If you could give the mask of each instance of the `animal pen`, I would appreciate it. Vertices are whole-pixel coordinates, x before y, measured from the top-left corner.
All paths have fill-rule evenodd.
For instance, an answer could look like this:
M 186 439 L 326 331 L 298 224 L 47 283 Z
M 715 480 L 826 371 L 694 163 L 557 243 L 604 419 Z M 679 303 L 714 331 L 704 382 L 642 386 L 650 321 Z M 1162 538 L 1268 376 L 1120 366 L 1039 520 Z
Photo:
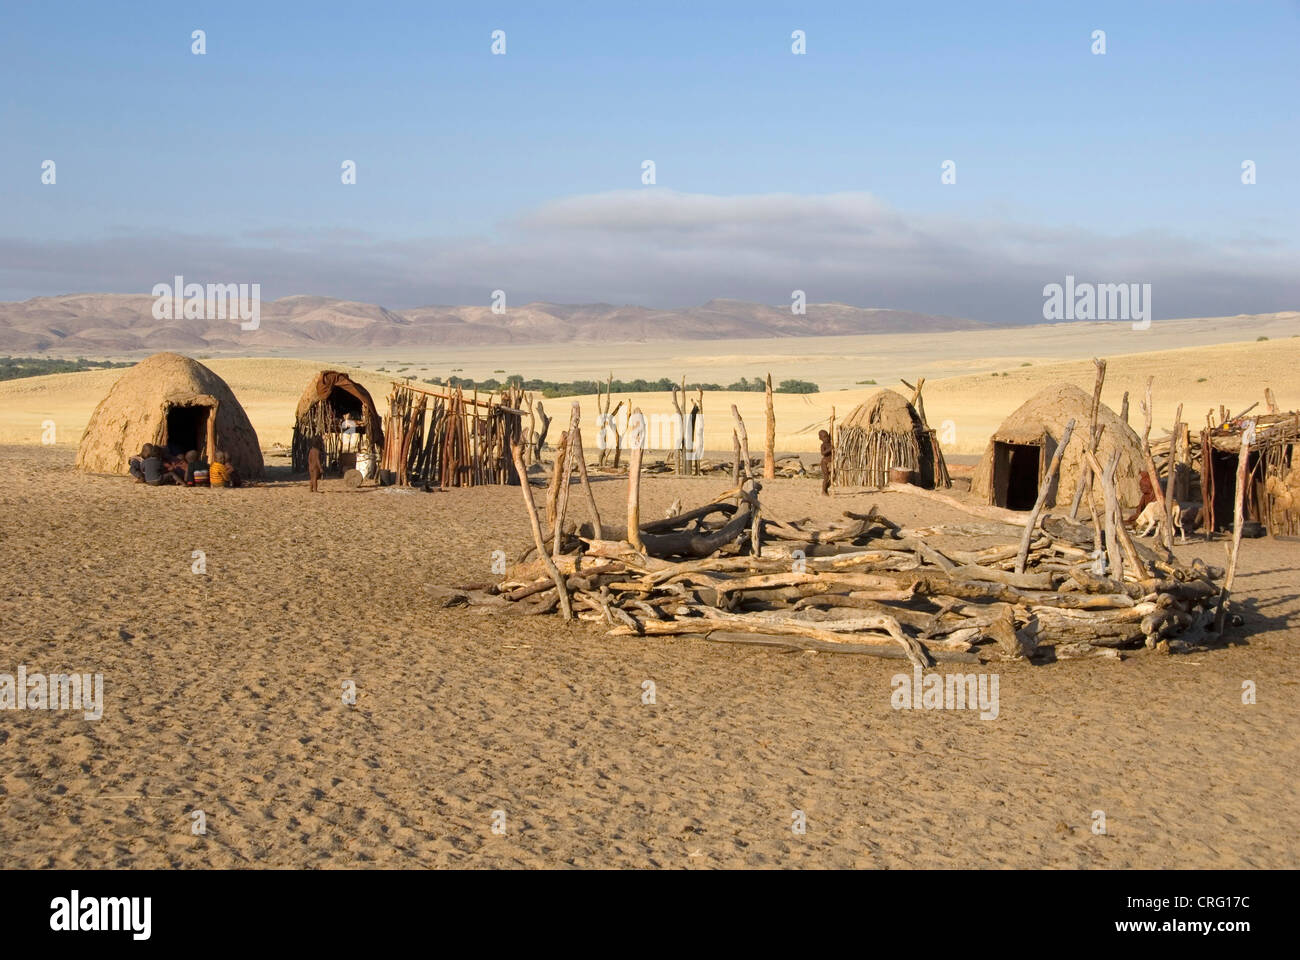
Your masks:
M 385 446 L 381 421 L 369 392 L 342 371 L 322 371 L 308 384 L 297 406 L 291 451 L 294 472 L 305 472 L 311 443 L 316 436 L 322 438 L 325 454 L 324 471 L 344 473 L 359 466 L 362 476 L 371 476 L 378 452 Z M 345 418 L 350 418 L 351 425 L 345 426 Z
M 521 388 L 512 388 L 480 398 L 476 389 L 467 396 L 462 388 L 431 388 L 404 382 L 394 384 L 388 398 L 388 414 L 384 417 L 383 430 L 386 440 L 380 464 L 382 482 L 405 486 L 467 487 L 488 484 L 517 484 L 520 478 L 510 457 L 510 442 L 522 442 L 522 418 L 530 413 L 519 405 L 530 403 Z
M 981 505 L 959 507 L 1019 531 L 990 546 L 961 545 L 960 539 L 1005 529 L 959 523 L 906 530 L 872 508 L 827 523 L 776 517 L 761 499 L 763 485 L 752 468 L 742 420 L 732 408 L 742 448 L 736 462 L 740 483 L 697 508 L 643 524 L 640 513 L 644 418 L 636 409 L 630 436 L 626 524 L 603 522 L 583 466 L 580 440 L 555 462 L 544 517 L 526 480 L 520 488 L 532 537 L 515 552 L 516 561 L 499 580 L 436 589 L 445 607 L 477 605 L 503 616 L 554 615 L 602 624 L 611 636 L 657 637 L 689 635 L 717 642 L 761 644 L 906 659 L 916 666 L 1004 659 L 1052 660 L 1083 656 L 1123 657 L 1119 650 L 1143 647 L 1166 653 L 1192 651 L 1223 635 L 1229 584 L 1223 569 L 1195 560 L 1188 564 L 1135 542 L 1119 520 L 1117 478 L 1113 463 L 1105 469 L 1087 452 L 1107 504 L 1103 541 L 1096 527 L 1040 512 L 1075 423 L 1069 420 L 1029 516 Z M 587 505 L 587 523 L 567 516 L 569 479 L 576 464 Z M 526 473 L 518 441 L 510 449 L 518 473 Z M 913 496 L 949 498 L 913 487 L 897 487 Z M 580 420 L 575 402 L 570 428 Z
M 1300 440 L 1300 412 L 1263 414 L 1249 418 L 1240 416 L 1214 426 L 1207 425 L 1198 438 L 1184 437 L 1185 460 L 1200 481 L 1204 529 L 1209 532 L 1232 527 L 1237 483 L 1238 460 L 1244 433 L 1249 423 L 1254 424 L 1254 441 L 1249 447 L 1246 465 L 1246 486 L 1243 496 L 1244 520 L 1259 522 L 1272 535 L 1300 535 L 1300 461 L 1295 456 Z

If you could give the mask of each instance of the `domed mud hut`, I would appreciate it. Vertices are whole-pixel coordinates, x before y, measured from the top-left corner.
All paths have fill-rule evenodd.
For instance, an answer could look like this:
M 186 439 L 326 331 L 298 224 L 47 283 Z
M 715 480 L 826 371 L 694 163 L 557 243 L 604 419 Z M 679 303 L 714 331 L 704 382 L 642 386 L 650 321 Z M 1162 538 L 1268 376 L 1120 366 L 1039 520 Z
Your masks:
M 139 453 L 143 444 L 150 443 L 180 453 L 196 449 L 204 459 L 210 459 L 217 449 L 229 454 L 231 464 L 247 479 L 263 475 L 263 460 L 257 436 L 236 396 L 220 376 L 193 359 L 173 353 L 157 353 L 126 370 L 95 409 L 83 435 L 76 459 L 77 468 L 91 473 L 128 474 L 128 458 Z
M 935 440 L 916 410 L 903 396 L 889 389 L 882 389 L 854 408 L 837 430 L 834 469 L 835 484 L 845 486 L 885 487 L 889 482 L 889 470 L 896 467 L 912 471 L 914 484 L 929 489 L 935 487 L 936 469 Z
M 294 472 L 305 472 L 312 437 L 320 436 L 325 444 L 325 472 L 344 472 L 357 467 L 359 458 L 372 464 L 368 475 L 372 475 L 378 464 L 378 452 L 384 445 L 382 422 L 369 392 L 343 372 L 326 370 L 316 375 L 307 386 L 297 405 L 292 442 L 292 460 Z M 350 418 L 350 426 L 344 419 Z
M 1083 454 L 1087 440 L 1093 396 L 1073 384 L 1058 384 L 1046 387 L 1008 416 L 994 433 L 973 475 L 971 493 L 989 504 L 1015 510 L 1031 510 L 1067 422 L 1073 417 L 1076 425 L 1045 504 L 1046 508 L 1071 503 L 1086 461 Z M 1095 457 L 1104 468 L 1117 450 L 1120 456 L 1115 478 L 1122 505 L 1135 508 L 1141 497 L 1139 476 L 1144 469 L 1140 438 L 1122 418 L 1102 403 L 1098 409 L 1098 424 L 1103 427 Z M 1101 497 L 1099 484 L 1093 496 Z

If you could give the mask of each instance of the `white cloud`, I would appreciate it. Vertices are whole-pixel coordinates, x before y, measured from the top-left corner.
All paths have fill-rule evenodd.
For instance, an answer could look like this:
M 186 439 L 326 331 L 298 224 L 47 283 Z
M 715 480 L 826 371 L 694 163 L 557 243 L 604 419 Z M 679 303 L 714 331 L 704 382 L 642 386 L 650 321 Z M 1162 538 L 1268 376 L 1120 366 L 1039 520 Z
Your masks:
M 720 196 L 652 188 L 559 198 L 499 226 L 495 236 L 394 242 L 347 230 L 283 228 L 245 237 L 139 234 L 73 244 L 40 245 L 16 239 L 0 240 L 0 287 L 11 297 L 79 291 L 140 292 L 177 273 L 204 280 L 261 282 L 264 296 L 310 293 L 376 302 L 395 308 L 436 303 L 485 303 L 492 289 L 505 289 L 512 303 L 540 300 L 679 306 L 724 297 L 787 303 L 792 289 L 804 289 L 810 300 L 910 309 L 1009 323 L 1041 321 L 1042 287 L 1071 274 L 1084 281 L 1152 283 L 1155 318 L 1293 309 L 1300 303 L 1297 251 L 1286 238 L 1253 235 L 1228 242 L 1182 237 L 1159 230 L 1115 236 L 1027 224 L 907 215 L 864 193 Z

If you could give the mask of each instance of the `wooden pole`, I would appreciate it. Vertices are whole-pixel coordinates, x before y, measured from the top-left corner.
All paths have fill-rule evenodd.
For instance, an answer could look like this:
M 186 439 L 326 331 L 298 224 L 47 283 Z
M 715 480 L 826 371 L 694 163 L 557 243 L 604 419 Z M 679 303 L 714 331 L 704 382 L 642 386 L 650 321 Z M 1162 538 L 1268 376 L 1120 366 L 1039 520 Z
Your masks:
M 764 463 L 764 479 L 775 479 L 775 435 L 776 431 L 774 411 L 772 379 L 769 371 L 766 378 L 765 390 L 766 424 Z
M 560 490 L 561 478 L 561 471 L 567 455 L 568 434 L 566 430 L 561 435 L 555 453 L 548 492 L 547 509 L 547 520 L 550 527 L 554 528 Z M 567 481 L 567 476 L 563 479 Z
M 751 467 L 750 456 L 745 425 L 736 405 L 732 403 L 731 408 L 739 440 L 743 463 L 743 470 L 746 477 L 752 479 L 753 475 Z
M 579 426 L 576 433 L 577 440 L 572 444 L 576 451 L 576 461 L 580 477 L 580 481 L 586 494 L 591 512 L 595 539 L 600 540 L 604 539 L 603 527 L 601 521 L 598 508 L 589 479 L 584 450 Z
M 1172 550 L 1174 543 L 1174 528 L 1172 516 L 1174 510 L 1178 508 L 1174 493 L 1177 461 L 1175 456 L 1181 429 L 1182 404 L 1179 404 L 1177 410 L 1173 427 L 1171 431 L 1167 467 L 1166 487 L 1164 500 L 1165 522 L 1163 532 L 1164 541 L 1167 550 Z
M 538 517 L 520 447 L 518 442 L 511 442 L 512 458 L 521 479 L 520 487 L 528 514 L 536 548 L 543 563 L 556 588 L 562 614 L 567 621 L 573 619 L 566 583 L 553 561 L 547 554 Z
M 560 476 L 560 488 L 554 528 L 553 556 L 559 558 L 563 541 L 563 528 L 567 505 L 571 476 L 574 466 L 574 450 L 579 447 L 578 434 L 580 419 L 580 405 L 575 400 L 571 406 L 570 424 L 567 433 L 568 440 Z
M 630 448 L 628 474 L 627 523 L 627 540 L 634 549 L 641 553 L 646 552 L 640 535 L 639 512 L 639 488 L 641 468 L 646 436 L 646 427 L 643 415 L 639 407 L 633 410 L 629 422 L 628 432 Z
M 1096 368 L 1096 377 L 1092 402 L 1090 410 L 1089 435 L 1085 441 L 1086 449 L 1096 452 L 1099 438 L 1098 420 L 1101 394 L 1105 378 L 1107 361 L 1103 359 L 1094 358 L 1093 362 Z M 1085 464 L 1081 471 L 1070 509 L 1070 519 L 1076 519 L 1085 488 L 1091 493 L 1093 474 L 1091 468 Z
M 1152 425 L 1152 405 L 1151 392 L 1154 376 L 1148 377 L 1145 392 L 1145 397 L 1141 404 L 1144 416 L 1144 431 L 1142 439 L 1142 450 L 1145 464 L 1153 494 L 1158 504 L 1162 517 L 1168 516 L 1165 506 L 1165 499 L 1151 451 L 1149 438 Z
M 1068 444 L 1075 426 L 1075 420 L 1071 417 L 1065 426 L 1060 444 L 1056 448 L 1051 463 L 1041 484 L 1038 495 L 1021 539 L 1015 566 L 1015 573 L 1024 573 L 1030 546 L 1033 539 L 1038 520 L 1052 485 L 1058 473 L 1064 452 Z
M 1249 420 L 1242 432 L 1237 469 L 1234 508 L 1234 521 L 1233 542 L 1229 557 L 1229 563 L 1220 593 L 1215 619 L 1215 632 L 1221 635 L 1226 621 L 1227 611 L 1227 603 L 1235 577 L 1244 519 L 1244 496 L 1248 473 L 1248 464 L 1250 449 L 1255 439 L 1255 423 Z

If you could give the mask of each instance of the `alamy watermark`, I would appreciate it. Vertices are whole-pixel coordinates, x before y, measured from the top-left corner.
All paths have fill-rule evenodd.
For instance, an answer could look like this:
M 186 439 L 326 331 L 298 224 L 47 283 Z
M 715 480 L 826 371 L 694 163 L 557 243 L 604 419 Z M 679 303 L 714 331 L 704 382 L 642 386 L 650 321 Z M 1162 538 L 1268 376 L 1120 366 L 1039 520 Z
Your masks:
M 999 674 L 944 674 L 934 673 L 924 674 L 920 666 L 914 667 L 912 675 L 896 674 L 891 679 L 892 691 L 890 701 L 892 709 L 957 710 L 979 710 L 980 719 L 996 719 L 999 713 Z
M 103 716 L 103 675 L 99 674 L 28 673 L 26 665 L 19 664 L 16 674 L 0 673 L 0 710 L 81 710 L 86 720 L 97 721 Z
M 685 460 L 694 461 L 703 458 L 704 448 L 703 415 L 698 412 L 689 412 L 683 415 L 675 413 L 628 414 L 625 410 L 619 418 L 602 412 L 597 418 L 596 449 L 615 449 L 618 445 L 626 449 L 661 450 L 671 451 L 685 450 Z M 635 419 L 638 415 L 641 419 L 639 424 Z
M 1151 283 L 1123 283 L 1096 284 L 1089 282 L 1076 282 L 1073 275 L 1067 275 L 1064 284 L 1050 283 L 1043 287 L 1043 318 L 1050 321 L 1069 320 L 1130 320 L 1134 330 L 1147 330 L 1151 324 Z
M 151 292 L 155 299 L 151 314 L 155 320 L 200 319 L 212 320 L 241 319 L 240 329 L 247 331 L 257 330 L 260 326 L 260 283 L 245 283 L 211 284 L 185 283 L 183 276 L 176 275 L 172 284 L 164 283 L 155 284 Z

